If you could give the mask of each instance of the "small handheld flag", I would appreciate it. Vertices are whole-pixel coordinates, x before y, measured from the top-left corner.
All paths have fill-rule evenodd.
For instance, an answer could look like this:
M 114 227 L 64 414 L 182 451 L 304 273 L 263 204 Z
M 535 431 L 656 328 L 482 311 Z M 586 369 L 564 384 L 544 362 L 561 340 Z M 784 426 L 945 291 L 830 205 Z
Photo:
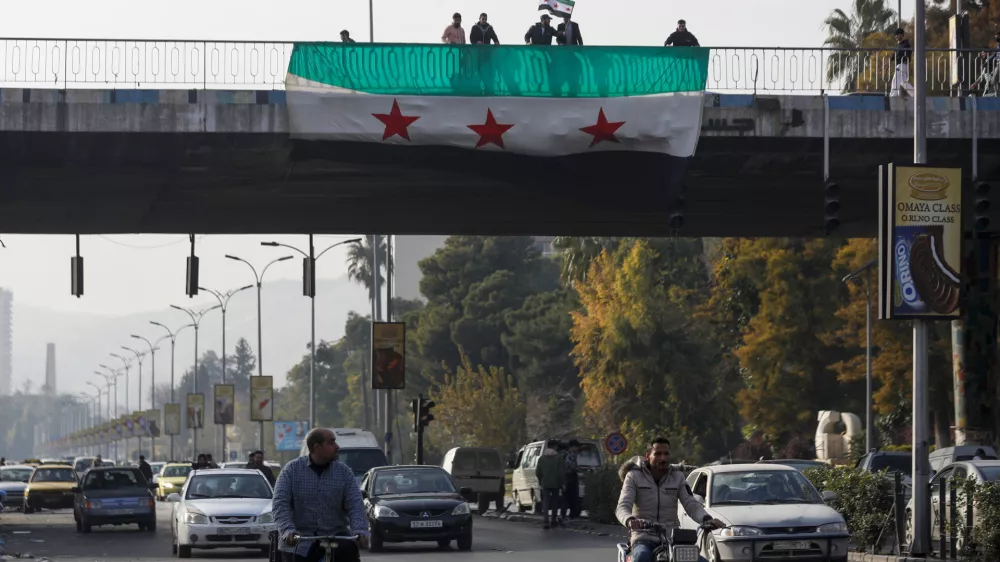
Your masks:
M 539 10 L 547 10 L 556 16 L 564 17 L 568 16 L 572 16 L 573 9 L 575 4 L 574 0 L 539 0 Z

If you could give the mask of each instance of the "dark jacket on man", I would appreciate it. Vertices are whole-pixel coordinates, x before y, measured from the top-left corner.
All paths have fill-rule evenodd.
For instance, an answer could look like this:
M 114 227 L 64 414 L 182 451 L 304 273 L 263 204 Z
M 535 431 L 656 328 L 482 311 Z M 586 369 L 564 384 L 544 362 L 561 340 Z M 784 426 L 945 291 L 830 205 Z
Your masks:
M 151 467 L 149 463 L 142 459 L 139 464 L 138 468 L 140 472 L 146 479 L 148 483 L 152 483 L 153 475 Z
M 499 41 L 492 25 L 488 24 L 484 25 L 480 23 L 477 23 L 471 27 L 470 34 L 470 43 L 475 44 L 490 44 L 490 43 L 499 45 Z
M 908 64 L 912 57 L 912 47 L 909 40 L 905 39 L 898 44 L 894 54 L 895 64 Z
M 569 21 L 572 27 L 572 31 L 569 35 L 570 40 L 567 44 L 566 24 L 565 22 L 558 24 L 557 31 L 557 43 L 560 45 L 584 45 L 579 26 L 576 22 Z
M 268 481 L 272 487 L 275 485 L 276 481 L 275 477 L 271 468 L 267 465 L 255 466 L 257 465 L 250 460 L 244 468 L 251 469 L 255 469 L 259 471 Z
M 556 29 L 550 26 L 544 26 L 539 22 L 530 27 L 528 31 L 525 35 L 525 41 L 530 44 L 535 45 L 552 45 L 552 40 L 556 35 Z
M 696 37 L 690 32 L 685 29 L 684 31 L 674 31 L 667 39 L 664 44 L 664 46 L 688 47 L 695 47 L 700 46 Z

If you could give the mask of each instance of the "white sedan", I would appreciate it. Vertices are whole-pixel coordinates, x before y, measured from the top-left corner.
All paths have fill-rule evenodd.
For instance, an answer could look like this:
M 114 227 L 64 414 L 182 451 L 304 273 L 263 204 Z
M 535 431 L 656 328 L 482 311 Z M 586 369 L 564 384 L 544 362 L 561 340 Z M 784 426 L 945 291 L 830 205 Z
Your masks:
M 248 469 L 204 469 L 191 472 L 180 494 L 174 493 L 168 495 L 167 501 L 172 503 L 171 525 L 174 551 L 180 558 L 190 558 L 193 549 L 244 548 L 258 549 L 265 553 L 269 552 L 269 532 L 276 529 L 271 508 L 272 488 L 259 471 Z
M 821 495 L 799 471 L 792 467 L 774 464 L 736 464 L 703 467 L 692 472 L 686 480 L 697 498 L 711 516 L 724 522 L 729 527 L 715 532 L 702 546 L 702 555 L 711 562 L 764 560 L 791 561 L 802 559 L 820 559 L 838 562 L 847 560 L 849 536 L 844 518 L 824 502 L 835 497 L 829 491 Z M 682 528 L 696 529 L 699 524 L 685 514 L 683 507 L 679 505 L 679 517 Z

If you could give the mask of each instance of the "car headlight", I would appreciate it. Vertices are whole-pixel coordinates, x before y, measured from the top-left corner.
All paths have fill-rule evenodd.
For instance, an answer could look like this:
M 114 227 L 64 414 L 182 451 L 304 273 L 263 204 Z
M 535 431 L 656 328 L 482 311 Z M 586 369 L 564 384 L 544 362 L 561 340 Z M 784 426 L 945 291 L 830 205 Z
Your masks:
M 202 513 L 198 512 L 189 512 L 185 515 L 185 522 L 188 524 L 208 524 L 208 519 L 206 515 Z
M 762 534 L 761 530 L 755 527 L 741 526 L 732 526 L 721 530 L 719 535 L 723 537 L 741 537 L 758 536 Z
M 470 513 L 470 510 L 468 504 L 464 502 L 462 502 L 454 508 L 451 514 L 454 515 L 465 515 Z
M 258 521 L 260 523 L 274 523 L 274 517 L 273 512 L 265 512 L 259 516 Z
M 374 513 L 376 518 L 384 517 L 385 518 L 389 518 L 398 517 L 398 514 L 393 510 L 385 506 L 380 505 L 376 505 L 374 509 Z
M 838 522 L 834 523 L 830 523 L 822 525 L 817 528 L 817 533 L 840 533 L 847 532 L 847 528 L 846 523 L 842 522 Z

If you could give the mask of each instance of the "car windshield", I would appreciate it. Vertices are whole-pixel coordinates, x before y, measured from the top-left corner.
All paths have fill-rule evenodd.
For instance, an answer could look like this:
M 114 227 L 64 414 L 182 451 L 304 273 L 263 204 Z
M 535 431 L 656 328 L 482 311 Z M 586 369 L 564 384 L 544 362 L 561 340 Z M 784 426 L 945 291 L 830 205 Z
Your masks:
M 132 488 L 144 488 L 145 486 L 141 475 L 137 470 L 122 469 L 118 470 L 93 470 L 88 472 L 84 481 L 83 488 L 86 490 L 116 490 Z
M 912 457 L 909 455 L 877 455 L 872 459 L 871 466 L 871 471 L 876 472 L 886 470 L 891 473 L 899 472 L 907 476 L 912 476 Z
M 78 477 L 72 468 L 66 468 L 41 468 L 35 470 L 31 479 L 32 482 L 76 482 Z
M 376 473 L 374 485 L 374 495 L 444 493 L 456 494 L 456 490 L 447 472 L 442 469 L 400 469 L 396 470 L 381 470 Z
M 193 477 L 187 485 L 186 499 L 225 498 L 241 498 L 270 499 L 272 495 L 270 486 L 260 473 L 249 473 L 247 474 L 200 474 Z
M 361 476 L 368 472 L 370 469 L 388 465 L 387 459 L 385 453 L 378 449 L 341 449 L 338 454 L 338 460 L 348 465 L 353 471 L 356 476 Z
M 979 469 L 982 474 L 985 481 L 994 482 L 1000 480 L 1000 466 L 985 466 L 987 467 L 980 466 Z
M 821 503 L 822 499 L 817 491 L 798 470 L 762 470 L 755 471 L 721 472 L 713 475 L 711 505 L 740 504 Z
M 164 477 L 186 477 L 192 471 L 192 467 L 184 465 L 179 466 L 168 466 L 164 467 L 162 475 Z
M 0 481 L 7 482 L 26 482 L 31 476 L 33 469 L 29 468 L 9 468 L 0 471 Z

